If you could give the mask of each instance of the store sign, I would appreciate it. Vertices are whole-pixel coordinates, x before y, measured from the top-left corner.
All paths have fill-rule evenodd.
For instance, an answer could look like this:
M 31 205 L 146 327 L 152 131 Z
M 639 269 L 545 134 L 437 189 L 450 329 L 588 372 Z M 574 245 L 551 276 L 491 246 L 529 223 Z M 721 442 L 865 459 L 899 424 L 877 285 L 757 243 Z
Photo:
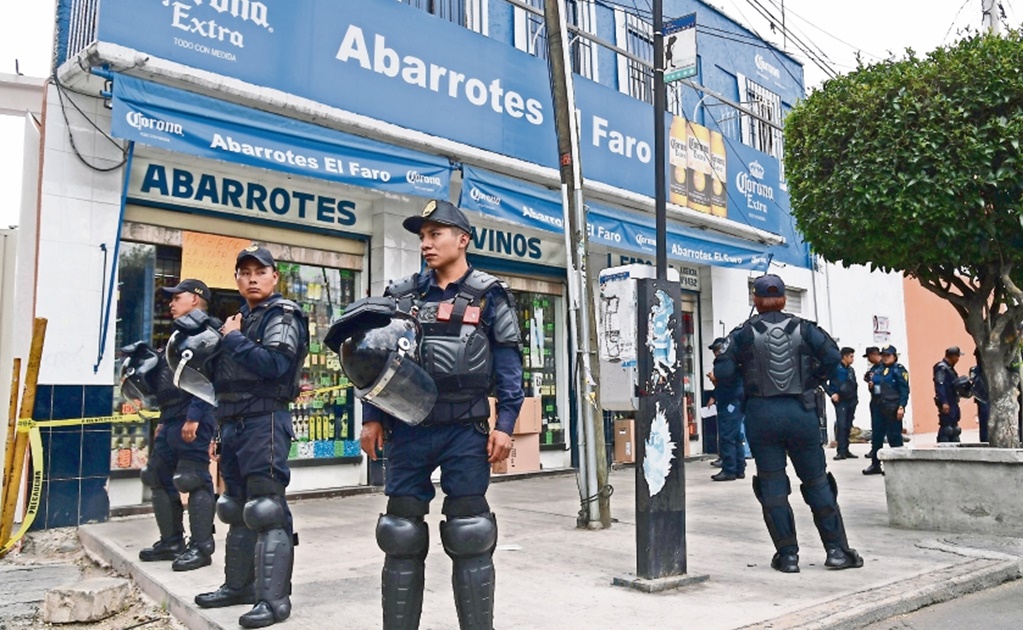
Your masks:
M 392 0 L 362 0 L 358 2 L 270 0 L 260 2 L 241 0 L 104 0 L 100 6 L 98 39 L 189 66 L 440 137 L 551 168 L 559 168 L 547 62 L 446 20 L 430 19 L 420 10 Z M 649 105 L 596 82 L 576 76 L 576 101 L 580 119 L 581 162 L 585 178 L 654 198 L 652 112 Z M 278 135 L 262 136 L 246 150 L 240 138 L 222 138 L 213 148 L 211 132 L 192 144 L 184 142 L 196 132 L 177 119 L 150 115 L 127 127 L 134 139 L 155 135 L 150 141 L 169 148 L 182 144 L 235 161 L 253 162 L 252 154 Z M 727 185 L 728 219 L 770 230 L 789 209 L 760 194 L 764 188 L 739 187 L 730 170 Z M 387 188 L 373 173 L 377 167 L 359 161 L 354 167 L 349 159 L 327 163 L 328 152 L 317 157 L 314 176 L 337 177 L 341 172 L 360 185 Z M 258 165 L 289 170 L 293 165 L 277 162 L 277 147 Z M 729 167 L 751 161 L 732 157 L 739 141 L 725 142 Z M 418 173 L 409 185 L 429 183 L 431 175 Z M 289 119 L 276 134 L 304 124 Z M 230 104 L 216 101 L 217 106 L 202 113 L 213 115 Z M 778 168 L 761 161 L 767 177 Z M 402 180 L 403 174 L 394 174 L 390 183 Z M 115 124 L 125 125 L 115 114 Z
M 779 160 L 732 140 L 731 155 L 727 162 L 727 170 L 729 182 L 728 193 L 728 215 L 730 219 L 742 222 L 776 234 L 782 233 L 782 221 L 788 217 L 786 210 L 788 197 L 784 193 L 780 177 Z M 783 199 L 786 203 L 784 208 L 780 205 Z
M 129 202 L 145 202 L 199 209 L 218 215 L 222 214 L 349 233 L 372 234 L 372 216 L 370 203 L 346 198 L 337 188 L 315 180 L 301 180 L 274 173 L 244 172 L 240 169 L 217 169 L 215 163 L 186 166 L 168 161 L 137 157 L 132 167 L 128 194 Z
M 284 117 L 118 74 L 114 84 L 112 131 L 114 136 L 177 152 L 275 170 L 395 193 L 445 198 L 449 195 L 451 165 L 447 159 L 416 152 Z

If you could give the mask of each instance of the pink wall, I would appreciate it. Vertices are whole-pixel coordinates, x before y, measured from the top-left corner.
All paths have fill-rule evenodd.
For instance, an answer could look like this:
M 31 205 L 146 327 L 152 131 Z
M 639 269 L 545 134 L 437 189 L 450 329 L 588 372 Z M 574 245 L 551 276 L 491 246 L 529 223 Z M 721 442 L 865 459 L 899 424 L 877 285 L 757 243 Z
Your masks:
M 962 319 L 951 305 L 921 286 L 915 279 L 904 278 L 904 298 L 909 348 L 899 359 L 910 371 L 911 401 L 914 434 L 937 433 L 937 412 L 933 399 L 933 365 L 942 359 L 946 348 L 955 345 L 960 347 L 963 354 L 955 370 L 961 375 L 967 374 L 970 367 L 976 363 L 973 354 L 975 344 L 965 329 Z M 976 405 L 970 400 L 961 402 L 962 418 L 960 425 L 964 430 L 976 429 Z

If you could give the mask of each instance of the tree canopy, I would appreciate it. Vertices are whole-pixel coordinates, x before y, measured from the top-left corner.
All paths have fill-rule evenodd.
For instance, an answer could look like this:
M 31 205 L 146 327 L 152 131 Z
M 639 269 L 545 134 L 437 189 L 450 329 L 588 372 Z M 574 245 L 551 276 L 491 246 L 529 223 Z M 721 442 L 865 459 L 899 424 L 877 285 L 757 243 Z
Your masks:
M 1020 144 L 1023 139 L 1023 36 L 1016 30 L 1006 36 L 974 35 L 920 57 L 910 51 L 901 59 L 890 59 L 830 80 L 794 108 L 785 124 L 785 162 L 796 223 L 816 251 L 830 260 L 907 273 L 956 307 L 981 350 L 1008 366 L 1016 352 L 1015 339 L 1023 314 L 1023 236 L 1023 161 Z

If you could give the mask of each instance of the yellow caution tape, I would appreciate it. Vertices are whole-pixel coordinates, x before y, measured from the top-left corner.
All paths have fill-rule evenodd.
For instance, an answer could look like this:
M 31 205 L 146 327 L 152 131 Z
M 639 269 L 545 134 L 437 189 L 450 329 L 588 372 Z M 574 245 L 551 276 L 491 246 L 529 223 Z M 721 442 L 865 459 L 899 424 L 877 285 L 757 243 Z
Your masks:
M 38 514 L 41 498 L 43 479 L 43 452 L 40 428 L 47 427 L 60 427 L 109 423 L 134 423 L 147 421 L 159 418 L 159 412 L 144 415 L 136 413 L 83 418 L 40 421 L 29 418 L 20 418 L 17 423 L 17 432 L 28 433 L 32 459 L 32 473 L 29 499 L 24 518 L 18 530 L 0 550 L 0 557 L 6 555 L 28 531 Z M 310 399 L 332 392 L 348 388 L 351 385 L 341 385 L 299 393 L 298 399 Z

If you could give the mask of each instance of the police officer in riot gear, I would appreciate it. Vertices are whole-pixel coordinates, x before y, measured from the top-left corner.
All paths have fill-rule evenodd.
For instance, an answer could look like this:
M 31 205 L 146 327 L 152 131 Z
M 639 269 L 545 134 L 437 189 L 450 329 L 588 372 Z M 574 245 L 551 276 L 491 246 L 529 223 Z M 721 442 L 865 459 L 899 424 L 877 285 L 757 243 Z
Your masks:
M 869 407 L 871 422 L 871 429 L 872 435 L 881 433 L 883 445 L 884 425 L 880 414 L 879 397 L 874 392 L 872 379 L 875 372 L 884 367 L 881 361 L 880 348 L 875 346 L 866 347 L 863 357 L 868 360 L 869 366 L 865 372 L 863 378 L 869 397 Z M 864 457 L 870 459 L 874 459 L 874 451 L 872 447 L 870 452 L 866 453 Z
M 441 486 L 445 494 L 440 536 L 445 552 L 452 558 L 455 604 L 461 629 L 492 629 L 496 571 L 492 559 L 497 540 L 497 523 L 485 496 L 489 484 L 490 464 L 508 458 L 511 446 L 511 434 L 523 400 L 520 332 L 514 299 L 505 283 L 472 268 L 465 258 L 472 228 L 461 210 L 446 201 L 430 201 L 420 215 L 407 218 L 402 227 L 419 236 L 427 270 L 390 284 L 385 294 L 396 299 L 399 310 L 416 313 L 423 330 L 419 351 L 422 367 L 436 383 L 437 400 L 423 422 L 414 426 L 365 403 L 361 447 L 374 460 L 387 435 L 388 474 L 385 491 L 389 498 L 385 514 L 380 515 L 375 535 L 385 557 L 382 578 L 383 627 L 387 630 L 412 629 L 419 627 L 423 596 L 425 561 L 429 547 L 429 530 L 423 519 L 435 494 L 430 474 L 439 466 L 441 470 Z M 489 406 L 487 395 L 496 392 L 496 428 L 488 429 Z
M 909 397 L 909 375 L 904 366 L 897 362 L 897 352 L 895 346 L 889 345 L 881 349 L 881 360 L 880 367 L 872 372 L 872 383 L 873 393 L 876 398 L 879 417 L 879 430 L 874 431 L 872 438 L 872 464 L 861 472 L 865 475 L 884 474 L 877 454 L 882 448 L 886 436 L 890 447 L 899 447 L 903 446 L 902 429 L 902 422 Z
M 742 429 L 743 417 L 743 385 L 737 373 L 733 379 L 719 381 L 712 372 L 707 375 L 714 385 L 713 402 L 717 409 L 720 461 L 722 470 L 710 478 L 715 481 L 729 481 L 745 478 L 745 446 Z M 709 347 L 716 357 L 721 352 L 726 340 L 722 338 L 716 338 Z
M 764 519 L 776 549 L 771 565 L 776 570 L 787 573 L 799 572 L 798 547 L 793 513 L 788 500 L 791 488 L 786 471 L 786 455 L 791 459 L 806 503 L 810 506 L 816 526 L 826 550 L 825 566 L 834 569 L 858 568 L 864 561 L 849 545 L 837 499 L 837 485 L 833 476 L 827 472 L 825 455 L 820 439 L 816 390 L 832 374 L 841 357 L 835 342 L 816 324 L 782 312 L 786 303 L 784 283 L 780 277 L 768 273 L 754 280 L 754 303 L 758 313 L 730 333 L 722 350 L 714 361 L 714 373 L 719 380 L 732 377 L 738 371 L 742 376 L 746 398 L 746 430 L 758 473 L 753 479 L 754 492 L 762 507 Z
M 221 329 L 224 335 L 214 377 L 221 442 L 220 469 L 227 488 L 216 505 L 219 518 L 229 526 L 226 543 L 225 583 L 216 591 L 195 596 L 199 607 L 210 608 L 253 603 L 253 608 L 238 619 L 241 626 L 249 628 L 265 627 L 289 618 L 291 610 L 291 580 L 293 564 L 293 522 L 284 494 L 291 477 L 287 459 L 294 434 L 289 405 L 297 396 L 300 375 L 308 348 L 308 323 L 300 306 L 275 292 L 278 276 L 275 260 L 267 249 L 253 245 L 238 253 L 235 272 L 238 289 L 245 301 L 240 312 L 227 320 Z
M 858 403 L 858 387 L 856 381 L 855 371 L 852 365 L 854 358 L 855 350 L 850 347 L 843 347 L 841 351 L 842 359 L 828 383 L 827 390 L 836 409 L 836 440 L 837 444 L 835 460 L 842 460 L 854 457 L 849 449 L 850 435 L 856 407 Z
M 125 364 L 124 379 L 121 390 L 149 388 L 161 412 L 151 457 L 141 472 L 141 481 L 151 489 L 153 508 L 161 538 L 156 544 L 139 552 L 142 561 L 172 560 L 173 571 L 188 571 L 210 565 L 215 546 L 213 537 L 214 491 L 210 469 L 209 447 L 216 429 L 212 405 L 180 389 L 173 383 L 174 375 L 162 353 L 157 354 L 144 344 L 136 344 L 124 350 L 130 354 Z M 171 298 L 169 310 L 174 320 L 206 311 L 211 295 L 209 288 L 199 280 L 185 279 L 176 286 L 162 288 Z M 183 539 L 183 507 L 179 493 L 187 493 L 190 538 L 186 548 Z M 142 364 L 131 368 L 133 361 L 143 357 Z
M 933 366 L 933 379 L 935 394 L 934 401 L 938 409 L 938 417 L 939 425 L 937 442 L 960 442 L 961 429 L 959 425 L 961 414 L 959 402 L 960 395 L 956 388 L 958 377 L 955 367 L 962 353 L 958 347 L 953 346 L 946 349 L 944 358 Z

